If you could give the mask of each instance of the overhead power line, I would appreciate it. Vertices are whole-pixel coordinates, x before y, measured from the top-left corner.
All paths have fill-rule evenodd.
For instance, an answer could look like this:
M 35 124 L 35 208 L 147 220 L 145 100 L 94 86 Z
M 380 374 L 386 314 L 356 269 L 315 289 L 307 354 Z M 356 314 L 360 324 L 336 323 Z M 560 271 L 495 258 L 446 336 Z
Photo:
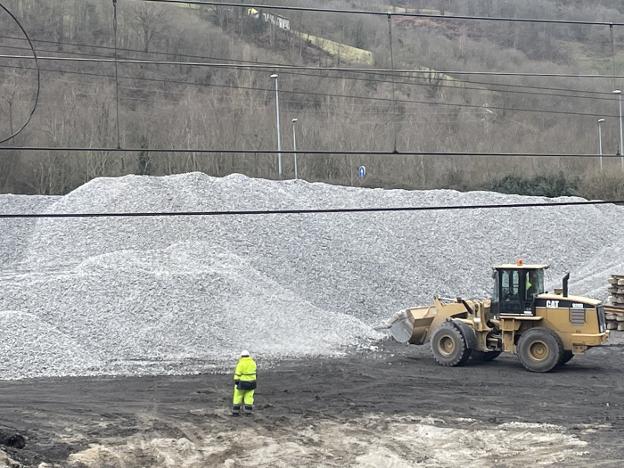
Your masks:
M 559 24 L 566 25 L 586 25 L 609 26 L 624 26 L 623 22 L 599 21 L 567 20 L 562 19 L 530 18 L 494 17 L 478 16 L 456 15 L 441 15 L 413 12 L 408 11 L 402 12 L 395 11 L 387 12 L 364 10 L 350 10 L 330 8 L 324 8 L 302 7 L 282 5 L 273 5 L 246 3 L 239 3 L 208 1 L 187 0 L 144 0 L 142 1 L 153 3 L 188 4 L 208 6 L 249 8 L 292 11 L 304 12 L 331 13 L 355 15 L 366 15 L 377 16 L 429 18 L 439 20 L 459 20 L 484 21 Z
M 329 67 L 294 65 L 272 65 L 248 64 L 180 61 L 128 59 L 124 58 L 112 59 L 93 57 L 63 57 L 41 56 L 37 58 L 42 61 L 88 63 L 115 63 L 145 65 L 161 65 L 222 68 L 256 69 L 263 70 L 303 70 L 363 73 L 376 75 L 403 74 L 431 74 L 432 70 L 412 69 L 361 68 L 345 67 Z M 516 72 L 484 71 L 449 70 L 436 70 L 434 73 L 452 75 L 473 75 L 496 76 L 529 77 L 572 78 L 603 79 L 622 79 L 624 75 L 586 74 L 558 73 Z M 0 58 L 24 60 L 33 59 L 29 56 L 6 54 L 0 54 Z
M 618 115 L 601 112 L 584 112 L 544 109 L 509 107 L 490 105 L 486 106 L 475 104 L 456 103 L 439 101 L 431 101 L 407 99 L 397 99 L 396 103 L 407 105 L 419 105 L 461 108 L 497 110 L 513 112 L 523 112 L 578 116 L 601 117 L 618 117 Z M 119 79 L 188 85 L 192 86 L 217 88 L 233 90 L 242 90 L 266 92 L 272 92 L 273 90 L 266 88 L 247 86 L 227 85 L 187 82 L 189 81 L 183 81 L 125 76 L 120 75 Z M 389 98 L 375 97 L 358 95 L 316 92 L 281 89 L 280 93 L 304 96 L 325 97 L 329 97 L 341 99 L 350 99 L 377 102 L 396 102 Z M 114 75 L 99 74 L 84 72 L 77 72 L 49 69 L 41 69 L 41 71 L 60 73 L 79 74 L 87 76 L 93 76 L 114 79 Z M 31 69 L 27 67 L 0 65 L 0 68 Z M 157 92 L 164 92 L 160 90 Z
M 52 219 L 83 218 L 144 218 L 167 217 L 199 217 L 288 215 L 335 214 L 378 213 L 439 211 L 462 210 L 501 209 L 511 209 L 549 207 L 561 207 L 611 205 L 624 205 L 624 200 L 609 200 L 607 201 L 589 201 L 547 202 L 500 204 L 446 205 L 438 206 L 394 207 L 337 208 L 299 209 L 253 210 L 192 211 L 129 212 L 109 213 L 45 213 L 23 214 L 0 214 L 0 219 L 24 219 L 43 218 Z
M 450 88 L 456 90 L 472 90 L 487 93 L 496 93 L 529 95 L 610 101 L 617 101 L 612 93 L 560 88 L 551 88 L 555 91 L 564 91 L 574 93 L 595 94 L 592 96 L 588 96 L 576 94 L 571 94 L 525 91 L 510 89 L 496 89 L 491 87 L 496 86 L 526 88 L 533 88 L 529 86 L 483 82 L 477 82 L 455 78 L 451 80 L 442 78 L 434 83 L 422 77 L 412 78 L 419 81 L 407 81 L 395 80 L 394 84 L 422 87 Z M 387 80 L 371 78 L 363 78 L 347 76 L 334 77 L 330 76 L 323 76 L 316 74 L 289 71 L 282 73 L 287 75 L 313 77 L 313 78 L 330 78 L 391 84 L 393 80 Z M 195 86 L 221 87 L 219 85 L 176 80 L 154 79 L 125 76 L 120 75 L 119 78 L 133 79 L 140 81 L 157 81 L 184 84 Z M 110 75 L 42 68 L 42 71 L 79 74 L 115 78 L 114 74 Z M 71 55 L 86 56 L 109 57 L 109 56 L 79 52 L 61 51 Z M 18 46 L 0 45 L 0 49 L 5 48 L 22 50 L 27 48 Z M 30 67 L 1 65 L 2 68 L 29 69 L 35 69 Z M 472 84 L 480 84 L 485 86 L 470 86 L 451 84 L 454 82 Z M 60 53 L 60 51 L 39 48 L 39 52 L 47 52 Z M 229 60 L 244 63 L 255 63 L 253 62 L 219 58 L 219 60 Z M 158 52 L 159 54 L 184 56 L 184 54 Z M 366 96 L 357 96 L 363 99 L 373 99 Z M 211 59 L 211 57 L 197 56 L 198 58 Z M 324 93 L 315 93 L 319 95 L 331 95 Z M 308 94 L 305 92 L 296 92 L 300 94 Z M 610 97 L 600 97 L 596 95 L 602 95 Z M 543 89 L 550 89 L 545 87 L 537 87 Z M 143 51 L 135 50 L 139 52 L 144 53 Z M 127 51 L 132 49 L 122 49 Z M 260 88 L 256 89 L 265 90 Z
M 499 83 L 469 80 L 453 77 L 453 81 L 467 84 L 484 85 L 480 87 L 472 87 L 462 86 L 461 90 L 468 89 L 489 92 L 545 95 L 560 97 L 572 97 L 589 99 L 593 97 L 570 94 L 535 93 L 526 91 L 521 91 L 492 88 L 496 87 L 543 90 L 548 91 L 560 91 L 568 93 L 576 93 L 609 96 L 595 99 L 614 100 L 612 92 L 604 92 L 592 90 L 542 86 L 519 84 Z M 164 55 L 207 60 L 216 60 L 228 62 L 257 64 L 274 66 L 286 64 L 276 62 L 250 61 L 211 56 L 151 50 L 147 52 L 139 49 L 125 48 L 119 48 L 120 51 L 151 55 Z M 324 79 L 329 78 L 386 83 L 390 84 L 393 80 L 385 80 L 377 78 L 365 78 L 350 76 L 332 76 L 290 71 L 282 71 L 283 74 L 299 76 L 305 76 Z M 54 41 L 38 39 L 32 41 L 63 46 L 82 47 L 114 51 L 114 47 L 108 46 L 79 43 Z M 112 58 L 111 55 L 91 54 L 84 52 L 63 51 L 44 49 L 39 49 L 40 51 L 62 53 L 73 55 Z M 432 86 L 422 77 L 413 77 L 412 80 L 421 80 L 416 82 L 408 81 L 395 81 L 396 84 L 402 84 L 420 86 Z M 10 36 L 0 36 L 0 39 L 23 40 L 22 38 Z M 457 89 L 457 86 L 438 83 L 436 86 L 453 88 Z M 28 50 L 28 49 L 17 46 L 2 45 L 8 48 Z M 353 73 L 357 73 L 358 69 L 354 69 Z M 388 76 L 396 76 L 392 74 L 384 74 Z M 405 79 L 410 77 L 400 76 Z M 432 73 L 438 73 L 434 69 Z
M 282 154 L 332 155 L 391 156 L 414 156 L 437 157 L 441 156 L 458 157 L 486 157 L 525 158 L 529 157 L 538 158 L 590 158 L 595 159 L 600 156 L 596 154 L 570 153 L 542 153 L 520 152 L 482 152 L 460 151 L 425 151 L 403 150 L 392 151 L 384 150 L 307 150 L 298 148 L 296 152 L 289 150 L 280 150 Z M 71 147 L 49 146 L 0 146 L 0 151 L 35 151 L 101 153 L 105 152 L 118 153 L 157 153 L 186 154 L 190 153 L 209 154 L 255 155 L 276 154 L 276 149 L 259 150 L 255 149 L 233 149 L 169 148 L 126 148 L 104 147 Z M 611 159 L 620 159 L 621 155 L 604 154 L 602 158 Z
M 458 91 L 469 90 L 475 90 L 480 92 L 528 95 L 607 101 L 617 101 L 611 93 L 606 93 L 578 90 L 578 92 L 591 93 L 610 96 L 611 97 L 588 96 L 569 94 L 499 89 L 494 89 L 481 87 L 459 86 L 440 82 L 434 83 L 428 82 L 423 78 L 415 78 L 423 81 L 396 81 L 396 85 L 410 85 L 408 86 L 450 88 Z M 120 79 L 178 84 L 199 87 L 209 87 L 243 89 L 262 91 L 274 91 L 267 88 L 226 85 L 169 79 L 126 76 L 119 75 Z M 281 92 L 294 94 L 336 97 L 347 97 L 355 99 L 374 100 L 384 100 L 389 98 L 378 98 L 360 95 L 343 95 L 327 93 L 289 90 L 280 90 Z M 114 79 L 113 75 L 57 69 L 39 68 L 43 72 L 63 73 Z M 356 80 L 366 82 L 378 82 L 390 85 L 391 80 L 382 80 L 371 78 L 343 77 L 335 77 L 339 79 Z M 0 68 L 8 68 L 30 70 L 35 70 L 37 68 L 13 65 L 0 65 Z M 318 78 L 329 78 L 313 74 L 286 72 L 283 74 L 296 75 Z M 476 82 L 480 84 L 499 86 L 515 86 L 511 85 Z M 19 47 L 0 45 L 0 48 L 17 48 Z M 463 83 L 474 83 L 466 80 L 453 80 Z M 84 53 L 71 52 L 78 55 L 88 55 Z M 410 102 L 408 99 L 402 102 Z

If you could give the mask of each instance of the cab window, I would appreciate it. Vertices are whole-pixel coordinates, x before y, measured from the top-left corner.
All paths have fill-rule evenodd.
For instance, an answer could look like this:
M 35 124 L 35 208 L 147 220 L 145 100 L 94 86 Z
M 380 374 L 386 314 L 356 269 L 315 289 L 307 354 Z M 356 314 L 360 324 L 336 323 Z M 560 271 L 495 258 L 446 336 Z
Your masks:
M 533 295 L 540 294 L 544 293 L 544 270 L 530 270 L 527 276 L 527 299 L 532 299 Z
M 501 298 L 503 302 L 507 302 L 515 300 L 519 300 L 519 283 L 520 285 L 519 276 L 519 272 L 514 270 L 503 270 L 501 273 Z
M 519 270 L 502 270 L 500 273 L 501 283 L 500 306 L 500 312 L 513 314 L 516 313 L 521 313 L 524 309 L 524 298 L 521 296 L 524 291 L 523 285 L 520 280 L 525 278 L 521 276 Z

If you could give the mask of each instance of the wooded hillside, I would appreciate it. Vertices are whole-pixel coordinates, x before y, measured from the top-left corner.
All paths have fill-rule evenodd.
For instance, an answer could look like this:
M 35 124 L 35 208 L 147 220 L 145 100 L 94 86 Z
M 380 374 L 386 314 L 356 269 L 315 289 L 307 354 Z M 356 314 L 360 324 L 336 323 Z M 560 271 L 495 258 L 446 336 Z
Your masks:
M 624 60 L 624 28 L 607 26 L 443 20 L 433 18 L 393 17 L 392 24 L 394 68 L 420 71 L 400 75 L 290 69 L 279 73 L 282 149 L 293 149 L 291 119 L 297 118 L 297 142 L 299 150 L 392 151 L 395 145 L 399 152 L 447 152 L 598 153 L 598 118 L 605 118 L 602 135 L 605 154 L 615 155 L 619 146 L 618 103 L 611 91 L 624 85 L 621 79 L 570 78 L 441 74 L 430 70 L 622 75 Z M 23 133 L 4 145 L 29 146 L 222 149 L 269 150 L 276 149 L 275 104 L 273 69 L 120 63 L 118 68 L 120 97 L 119 137 L 117 141 L 114 63 L 41 61 L 41 93 L 34 119 Z M 280 25 L 244 8 L 166 6 L 137 0 L 118 0 L 118 57 L 151 61 L 275 64 L 360 68 L 391 68 L 387 17 L 270 10 L 283 19 Z M 597 158 L 506 158 L 388 155 L 299 155 L 299 176 L 308 180 L 357 185 L 416 188 L 495 189 L 550 194 L 577 193 L 591 197 L 624 197 L 624 178 L 619 158 L 605 159 L 602 173 Z M 158 175 L 194 171 L 217 175 L 240 172 L 251 176 L 277 178 L 276 154 L 129 153 L 107 152 L 1 151 L 0 156 L 0 190 L 4 192 L 62 194 L 95 177 L 133 173 Z M 2 0 L 22 22 L 34 40 L 39 56 L 114 58 L 113 3 L 108 0 Z M 318 3 L 318 7 L 388 11 L 427 11 L 441 14 L 612 21 L 623 21 L 621 2 L 607 0 L 590 2 L 542 0 L 410 1 L 337 0 Z M 0 139 L 9 135 L 25 121 L 33 103 L 36 78 L 33 59 L 1 58 L 0 71 Z M 1 16 L 0 54 L 29 55 L 30 50 L 19 29 L 6 14 Z M 304 39 L 304 34 L 372 53 L 372 66 Z M 293 178 L 292 155 L 284 155 L 284 177 Z M 266 3 L 310 6 L 302 0 L 281 0 Z M 368 176 L 361 181 L 356 174 L 359 165 L 366 165 Z M 393 103 L 393 78 L 397 105 Z

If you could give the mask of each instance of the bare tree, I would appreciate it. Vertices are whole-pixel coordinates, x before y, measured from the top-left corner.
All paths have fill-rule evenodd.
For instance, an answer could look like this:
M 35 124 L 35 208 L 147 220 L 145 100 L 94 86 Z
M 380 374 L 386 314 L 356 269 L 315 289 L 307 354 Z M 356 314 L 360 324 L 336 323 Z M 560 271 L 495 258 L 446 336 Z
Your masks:
M 132 16 L 132 25 L 136 27 L 141 37 L 144 52 L 149 52 L 150 47 L 155 37 L 164 33 L 168 28 L 168 23 L 167 12 L 164 8 L 143 3 L 134 6 Z
M 3 111 L 2 113 L 8 117 L 8 128 L 0 133 L 0 137 L 5 138 L 15 132 L 15 116 L 16 104 L 19 100 L 19 81 L 16 73 L 12 73 L 3 79 L 0 95 L 2 98 L 0 101 L 0 107 Z M 15 169 L 17 165 L 17 154 L 11 153 L 0 154 L 0 187 L 4 190 L 8 190 L 8 184 L 13 175 Z
M 3 79 L 1 97 L 2 95 L 2 101 L 3 107 L 6 106 L 8 118 L 9 127 L 7 135 L 11 135 L 15 131 L 14 120 L 15 104 L 19 97 L 18 95 L 19 91 L 19 80 L 15 72 L 13 72 Z

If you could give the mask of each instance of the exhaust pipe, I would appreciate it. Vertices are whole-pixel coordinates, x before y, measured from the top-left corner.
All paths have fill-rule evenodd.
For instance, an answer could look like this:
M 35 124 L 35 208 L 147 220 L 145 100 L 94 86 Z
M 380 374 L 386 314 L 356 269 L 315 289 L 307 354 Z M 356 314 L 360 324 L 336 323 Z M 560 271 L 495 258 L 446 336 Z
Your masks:
M 570 273 L 569 272 L 564 275 L 562 282 L 563 283 L 562 288 L 563 297 L 567 297 L 568 295 L 569 290 L 568 287 L 568 283 L 570 275 Z

